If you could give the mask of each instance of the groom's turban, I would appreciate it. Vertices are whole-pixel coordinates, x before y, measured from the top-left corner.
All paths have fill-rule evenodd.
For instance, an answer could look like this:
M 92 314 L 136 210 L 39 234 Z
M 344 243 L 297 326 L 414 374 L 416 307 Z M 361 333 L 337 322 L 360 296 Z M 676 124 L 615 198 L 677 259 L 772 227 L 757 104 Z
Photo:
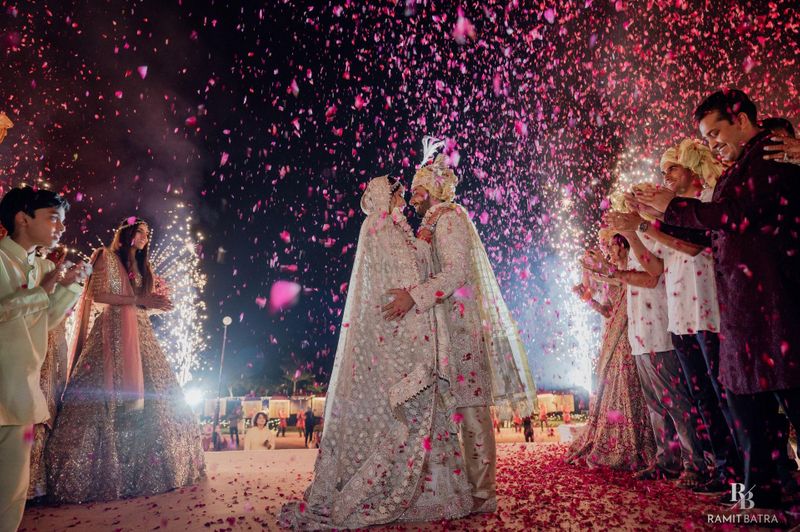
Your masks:
M 417 187 L 422 187 L 426 189 L 431 196 L 442 202 L 450 202 L 454 200 L 457 186 L 459 179 L 448 165 L 444 154 L 439 154 L 432 163 L 425 165 L 418 169 L 414 176 L 411 186 L 412 191 Z

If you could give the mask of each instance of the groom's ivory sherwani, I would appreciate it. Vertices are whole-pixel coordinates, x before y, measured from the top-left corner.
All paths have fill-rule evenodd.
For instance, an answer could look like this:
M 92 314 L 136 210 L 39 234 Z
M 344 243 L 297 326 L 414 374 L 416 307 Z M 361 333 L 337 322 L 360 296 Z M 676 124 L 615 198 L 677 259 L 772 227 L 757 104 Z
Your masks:
M 489 407 L 492 403 L 492 384 L 476 290 L 479 285 L 473 266 L 469 221 L 464 211 L 450 203 L 442 203 L 431 207 L 429 216 L 434 216 L 441 208 L 446 210 L 439 215 L 433 235 L 431 272 L 428 280 L 410 290 L 417 312 L 425 312 L 434 307 L 437 317 L 440 373 L 450 380 L 450 390 L 455 399 L 458 412 L 464 417 L 461 421 L 461 433 L 464 444 L 468 477 L 473 489 L 473 496 L 486 499 L 494 498 L 495 492 L 495 442 L 491 415 Z

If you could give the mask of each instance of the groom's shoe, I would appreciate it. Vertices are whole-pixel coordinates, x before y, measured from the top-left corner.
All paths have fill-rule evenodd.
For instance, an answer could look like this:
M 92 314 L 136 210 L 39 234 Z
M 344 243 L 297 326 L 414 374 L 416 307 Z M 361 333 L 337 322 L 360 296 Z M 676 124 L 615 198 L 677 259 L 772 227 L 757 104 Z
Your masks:
M 473 505 L 472 513 L 495 513 L 497 510 L 497 501 L 496 497 L 492 497 L 488 499 L 478 499 L 480 503 Z

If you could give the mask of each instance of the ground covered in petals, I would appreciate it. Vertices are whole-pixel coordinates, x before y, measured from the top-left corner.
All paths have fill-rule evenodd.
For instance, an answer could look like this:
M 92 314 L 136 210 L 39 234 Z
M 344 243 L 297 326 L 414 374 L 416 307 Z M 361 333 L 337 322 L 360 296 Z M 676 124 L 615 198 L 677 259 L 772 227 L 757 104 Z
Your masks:
M 701 496 L 677 488 L 670 482 L 636 482 L 629 473 L 588 469 L 563 463 L 565 446 L 556 444 L 538 443 L 534 444 L 500 444 L 498 456 L 498 485 L 499 509 L 497 514 L 474 516 L 456 521 L 383 528 L 387 530 L 577 530 L 600 529 L 663 530 L 732 529 L 731 525 L 709 525 L 707 514 L 729 514 L 714 502 L 715 497 Z M 285 501 L 300 497 L 311 478 L 315 450 L 298 449 L 267 452 L 227 452 L 207 454 L 208 479 L 197 486 L 152 497 L 80 506 L 47 507 L 43 506 L 28 508 L 20 531 L 27 532 L 37 530 L 118 530 L 277 530 L 275 515 Z

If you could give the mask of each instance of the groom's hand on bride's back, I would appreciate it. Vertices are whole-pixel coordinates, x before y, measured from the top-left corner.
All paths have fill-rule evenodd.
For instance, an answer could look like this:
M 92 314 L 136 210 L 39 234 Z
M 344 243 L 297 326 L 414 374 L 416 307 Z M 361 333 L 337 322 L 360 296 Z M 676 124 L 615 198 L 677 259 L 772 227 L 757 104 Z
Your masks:
M 401 289 L 390 289 L 386 294 L 394 296 L 394 300 L 382 307 L 383 316 L 385 320 L 390 321 L 401 320 L 407 312 L 414 306 L 415 302 L 407 290 Z

